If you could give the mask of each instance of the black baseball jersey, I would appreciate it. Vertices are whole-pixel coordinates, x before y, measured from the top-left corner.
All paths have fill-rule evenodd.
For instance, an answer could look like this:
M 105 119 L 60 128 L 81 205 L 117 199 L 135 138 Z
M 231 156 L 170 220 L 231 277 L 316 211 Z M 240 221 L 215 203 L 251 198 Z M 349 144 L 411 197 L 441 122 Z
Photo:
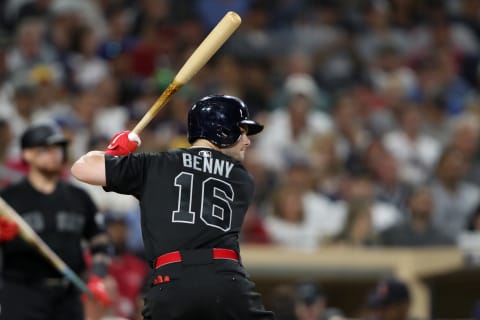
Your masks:
M 36 190 L 26 178 L 19 182 L 4 189 L 0 195 L 12 208 L 16 210 L 31 227 L 58 256 L 73 270 L 78 273 L 84 271 L 85 263 L 81 243 L 82 239 L 89 239 L 102 232 L 102 227 L 96 222 L 95 217 L 97 210 L 94 203 L 85 191 L 64 181 L 58 182 L 56 189 L 50 194 L 45 194 Z M 25 278 L 37 280 L 42 278 L 61 277 L 60 273 L 39 253 L 30 245 L 18 236 L 13 240 L 2 244 L 4 258 L 3 273 L 5 277 L 18 278 Z
M 156 257 L 170 251 L 218 247 L 239 250 L 238 237 L 244 217 L 253 195 L 253 179 L 240 162 L 218 151 L 206 148 L 189 148 L 157 153 L 137 153 L 121 157 L 106 156 L 106 185 L 105 190 L 134 195 L 139 199 L 142 213 L 141 219 L 143 239 L 148 260 L 152 263 Z

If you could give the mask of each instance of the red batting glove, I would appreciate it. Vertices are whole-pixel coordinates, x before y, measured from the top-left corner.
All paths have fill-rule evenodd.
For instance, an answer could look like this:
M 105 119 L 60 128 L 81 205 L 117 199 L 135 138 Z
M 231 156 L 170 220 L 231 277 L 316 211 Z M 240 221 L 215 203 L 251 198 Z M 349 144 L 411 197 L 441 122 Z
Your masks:
M 18 225 L 14 222 L 10 220 L 0 216 L 0 242 L 6 242 L 11 240 L 16 237 L 16 236 L 19 232 L 19 230 Z
M 95 298 L 101 303 L 103 307 L 107 307 L 111 304 L 111 300 L 106 288 L 105 284 L 102 279 L 98 276 L 94 275 L 92 275 L 89 280 L 87 284 L 88 289 L 89 289 Z
M 136 150 L 136 148 L 142 143 L 138 135 L 128 130 L 124 130 L 126 131 L 119 132 L 114 135 L 105 151 L 106 154 L 114 156 L 119 156 L 128 155 Z

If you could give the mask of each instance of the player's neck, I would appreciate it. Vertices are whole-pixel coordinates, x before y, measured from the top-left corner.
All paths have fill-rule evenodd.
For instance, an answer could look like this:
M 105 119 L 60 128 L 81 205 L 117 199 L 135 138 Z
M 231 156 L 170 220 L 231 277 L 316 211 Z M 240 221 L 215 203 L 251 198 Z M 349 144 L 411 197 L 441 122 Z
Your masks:
M 213 149 L 219 151 L 220 151 L 220 148 L 219 148 L 213 144 L 209 141 L 205 139 L 198 139 L 193 143 L 192 148 L 196 148 L 200 147 Z
M 38 191 L 47 194 L 51 193 L 55 190 L 58 180 L 58 175 L 46 175 L 36 170 L 31 170 L 28 175 L 28 179 L 32 186 Z

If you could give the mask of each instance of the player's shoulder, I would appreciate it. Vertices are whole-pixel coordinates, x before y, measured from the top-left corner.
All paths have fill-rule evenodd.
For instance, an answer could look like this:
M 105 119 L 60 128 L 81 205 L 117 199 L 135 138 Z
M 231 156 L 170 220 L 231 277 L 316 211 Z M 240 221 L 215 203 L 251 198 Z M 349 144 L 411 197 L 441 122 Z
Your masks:
M 4 198 L 8 196 L 15 195 L 21 193 L 25 193 L 28 187 L 28 183 L 26 179 L 27 178 L 24 178 L 20 180 L 7 186 L 1 190 L 0 191 L 0 195 L 3 199 Z
M 133 153 L 127 157 L 131 157 L 149 160 L 157 160 L 166 158 L 170 158 L 179 157 L 181 154 L 183 150 L 188 150 L 183 148 L 181 149 L 173 149 L 155 152 L 145 152 Z
M 184 149 L 170 149 L 172 150 L 168 150 L 157 152 L 142 153 L 144 154 L 139 155 L 144 158 L 145 163 L 149 166 L 156 166 L 164 164 L 173 163 L 171 162 L 175 163 L 178 162 L 180 158 L 181 160 L 182 154 Z
M 175 148 L 177 149 L 172 149 L 159 153 L 165 157 L 176 158 L 182 157 L 181 156 L 182 154 L 189 151 L 189 148 Z

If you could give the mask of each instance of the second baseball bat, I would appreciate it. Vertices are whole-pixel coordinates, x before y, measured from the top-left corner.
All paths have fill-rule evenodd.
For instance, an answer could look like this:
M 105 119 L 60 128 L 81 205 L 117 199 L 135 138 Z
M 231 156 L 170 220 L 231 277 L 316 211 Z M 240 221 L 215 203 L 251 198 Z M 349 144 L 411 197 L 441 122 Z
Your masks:
M 173 80 L 138 123 L 137 123 L 132 132 L 139 134 L 166 104 L 172 96 L 190 80 L 208 61 L 241 24 L 241 17 L 236 13 L 231 11 L 226 14 L 212 30 L 188 59 L 176 75 Z
M 3 215 L 17 224 L 19 228 L 19 234 L 25 241 L 37 249 L 60 273 L 77 287 L 81 291 L 92 297 L 92 294 L 83 280 L 49 247 L 25 221 L 5 200 L 0 197 L 0 215 Z

